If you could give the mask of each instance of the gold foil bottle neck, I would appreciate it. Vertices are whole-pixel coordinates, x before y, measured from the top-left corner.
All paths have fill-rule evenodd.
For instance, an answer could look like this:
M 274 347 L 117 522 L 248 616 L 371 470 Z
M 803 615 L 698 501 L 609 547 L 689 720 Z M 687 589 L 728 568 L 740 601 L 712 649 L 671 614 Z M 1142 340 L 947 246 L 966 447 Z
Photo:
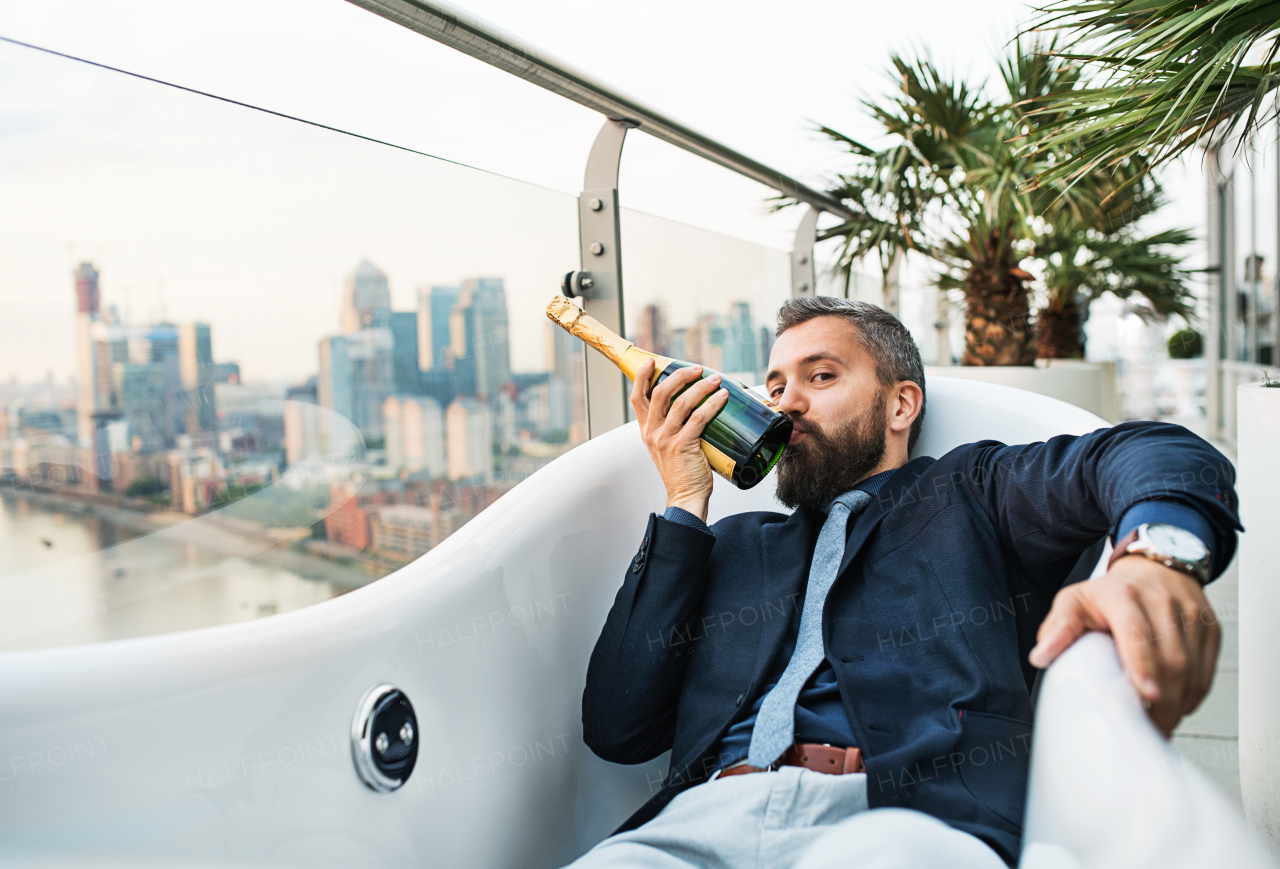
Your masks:
M 596 349 L 616 364 L 622 367 L 622 356 L 632 345 L 600 323 L 564 296 L 558 295 L 548 304 L 546 316 L 568 332 Z

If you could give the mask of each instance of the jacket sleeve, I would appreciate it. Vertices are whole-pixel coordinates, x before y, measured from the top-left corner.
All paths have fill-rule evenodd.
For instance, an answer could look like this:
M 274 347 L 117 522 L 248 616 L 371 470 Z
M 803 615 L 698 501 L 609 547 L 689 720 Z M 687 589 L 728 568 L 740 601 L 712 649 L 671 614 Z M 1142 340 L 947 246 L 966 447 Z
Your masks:
M 1150 501 L 1173 501 L 1191 508 L 1203 517 L 1215 538 L 1208 542 L 1214 554 L 1210 578 L 1216 578 L 1232 560 L 1236 545 L 1236 531 L 1241 529 L 1234 486 L 1235 472 L 1230 462 L 1210 444 L 1180 426 L 1154 422 L 1129 422 L 1081 436 L 1060 436 L 1043 443 L 1015 446 L 986 442 L 974 445 L 966 473 L 967 483 L 995 525 L 1005 549 L 1014 551 L 1030 575 L 1074 557 L 1105 534 L 1114 540 L 1122 517 L 1138 503 Z
M 685 632 L 699 601 L 716 536 L 709 531 L 651 515 L 641 546 L 628 568 L 590 659 L 583 699 L 584 742 L 600 757 L 611 762 L 634 764 L 651 760 L 672 747 L 676 713 L 688 656 L 669 654 L 673 632 Z

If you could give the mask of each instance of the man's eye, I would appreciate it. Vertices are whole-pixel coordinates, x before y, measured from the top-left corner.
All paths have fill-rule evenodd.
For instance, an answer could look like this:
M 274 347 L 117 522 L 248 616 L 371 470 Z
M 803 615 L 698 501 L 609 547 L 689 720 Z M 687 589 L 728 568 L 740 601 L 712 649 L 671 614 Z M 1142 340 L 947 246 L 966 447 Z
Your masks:
M 834 376 L 831 372 L 820 372 L 814 375 L 814 380 L 821 380 L 833 378 Z

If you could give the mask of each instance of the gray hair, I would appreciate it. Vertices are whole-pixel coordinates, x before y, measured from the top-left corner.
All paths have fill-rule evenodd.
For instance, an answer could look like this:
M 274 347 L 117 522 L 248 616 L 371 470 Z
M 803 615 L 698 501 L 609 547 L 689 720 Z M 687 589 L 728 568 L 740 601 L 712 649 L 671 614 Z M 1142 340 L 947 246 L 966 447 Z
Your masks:
M 922 394 L 921 411 L 913 422 L 909 437 L 908 450 L 913 448 L 920 434 L 925 412 L 924 396 L 925 390 L 924 369 L 918 348 L 906 327 L 894 316 L 881 308 L 865 302 L 822 296 L 808 298 L 796 298 L 785 302 L 779 310 L 776 335 L 780 335 L 788 329 L 821 316 L 834 316 L 842 318 L 854 326 L 860 343 L 874 357 L 877 380 L 888 387 L 902 381 L 911 381 L 918 385 Z

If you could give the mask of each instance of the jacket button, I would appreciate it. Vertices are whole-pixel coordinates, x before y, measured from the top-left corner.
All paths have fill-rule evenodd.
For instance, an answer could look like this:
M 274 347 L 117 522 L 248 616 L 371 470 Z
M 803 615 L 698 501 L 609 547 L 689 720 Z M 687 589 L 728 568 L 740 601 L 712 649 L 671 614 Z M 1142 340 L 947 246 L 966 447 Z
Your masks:
M 735 702 L 735 706 L 741 706 L 746 696 L 745 691 L 736 698 Z

